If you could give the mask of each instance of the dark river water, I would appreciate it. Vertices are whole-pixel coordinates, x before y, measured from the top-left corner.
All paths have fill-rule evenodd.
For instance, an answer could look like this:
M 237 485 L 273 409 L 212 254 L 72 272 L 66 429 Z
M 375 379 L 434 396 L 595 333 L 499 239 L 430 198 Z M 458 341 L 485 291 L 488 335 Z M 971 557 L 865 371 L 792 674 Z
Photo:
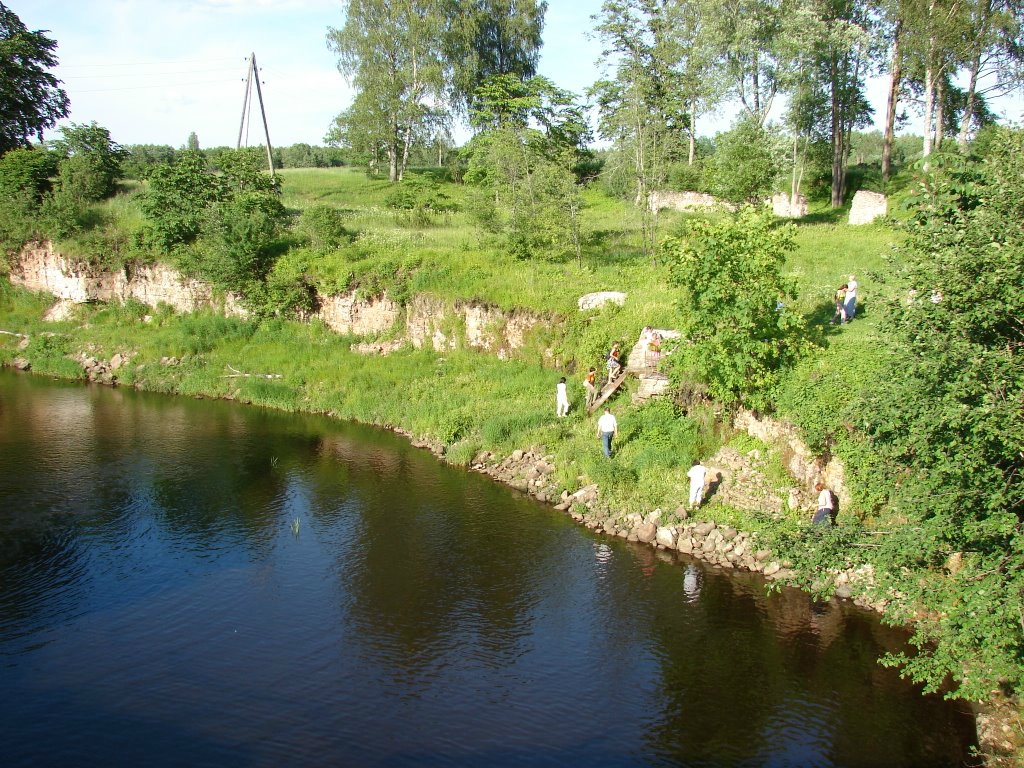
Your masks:
M 963 764 L 975 736 L 968 708 L 921 693 L 875 661 L 884 651 L 900 647 L 905 636 L 846 604 L 814 604 L 795 590 L 766 596 L 762 577 L 716 569 L 581 529 L 563 515 L 474 474 L 443 466 L 395 435 L 321 418 L 286 415 L 230 404 L 66 384 L 0 371 L 0 765 L 15 766 L 938 766 Z

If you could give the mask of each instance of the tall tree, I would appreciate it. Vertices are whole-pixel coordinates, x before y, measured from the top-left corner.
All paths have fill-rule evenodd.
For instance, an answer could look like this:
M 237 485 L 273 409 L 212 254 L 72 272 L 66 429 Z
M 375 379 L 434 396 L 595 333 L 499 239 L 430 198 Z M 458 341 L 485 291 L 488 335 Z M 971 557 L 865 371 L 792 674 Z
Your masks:
M 434 107 L 443 97 L 445 68 L 442 47 L 445 19 L 443 0 L 348 0 L 344 3 L 345 23 L 341 29 L 328 28 L 328 46 L 338 54 L 338 69 L 350 79 L 360 95 L 351 108 L 355 122 L 367 128 L 385 147 L 391 181 L 400 181 L 408 162 L 410 149 L 416 136 L 435 115 Z
M 678 72 L 673 65 L 673 42 L 666 8 L 672 0 L 607 0 L 596 17 L 596 31 L 604 45 L 602 60 L 606 66 L 613 69 L 612 76 L 595 83 L 590 92 L 596 99 L 599 111 L 599 134 L 615 143 L 618 155 L 627 162 L 631 178 L 630 189 L 640 210 L 643 251 L 648 255 L 654 256 L 656 241 L 655 213 L 651 208 L 651 195 L 665 179 L 669 162 L 681 153 L 681 138 L 688 124 Z
M 921 86 L 923 103 L 923 127 L 924 143 L 923 154 L 926 159 L 941 143 L 944 125 L 943 114 L 949 81 L 956 73 L 966 54 L 965 38 L 969 29 L 968 16 L 965 12 L 967 0 L 907 0 L 904 4 L 906 27 L 906 43 L 908 74 Z
M 582 236 L 580 222 L 582 202 L 574 170 L 589 153 L 585 148 L 590 139 L 589 129 L 574 95 L 557 88 L 548 78 L 536 77 L 523 81 L 513 74 L 491 76 L 477 91 L 473 100 L 477 106 L 471 113 L 472 126 L 479 131 L 467 145 L 468 167 L 464 180 L 480 190 L 473 209 L 481 224 L 490 230 L 503 233 L 510 253 L 521 258 L 543 255 L 561 257 L 571 254 L 580 262 L 582 258 Z
M 445 55 L 452 68 L 451 91 L 452 100 L 456 108 L 468 111 L 473 108 L 473 96 L 479 87 L 489 78 L 496 75 L 515 75 L 521 80 L 527 80 L 536 74 L 547 3 L 543 0 L 448 0 L 446 9 L 447 31 L 445 38 Z
M 811 112 L 801 120 L 828 138 L 831 151 L 831 203 L 834 208 L 842 207 L 845 198 L 846 172 L 852 130 L 867 124 L 872 110 L 864 94 L 865 82 L 871 51 L 871 42 L 868 31 L 868 8 L 861 0 L 815 0 L 806 10 L 800 35 L 793 35 L 801 50 L 801 76 L 812 79 L 813 84 L 804 87 L 795 105 Z M 823 119 L 828 121 L 825 126 L 813 124 Z
M 980 102 L 987 97 L 1004 94 L 1021 86 L 1024 67 L 1024 4 L 1019 0 L 971 0 L 969 4 L 969 31 L 966 39 L 967 53 L 965 60 L 968 82 L 957 141 L 962 151 L 966 151 L 969 134 L 978 122 Z M 979 82 L 990 75 L 991 85 L 979 92 Z
M 732 94 L 750 115 L 763 122 L 771 108 L 776 96 L 783 88 L 790 69 L 794 63 L 788 43 L 789 25 L 799 7 L 797 0 L 716 0 L 714 16 L 714 42 L 723 53 L 725 70 Z
M 883 146 L 881 162 L 881 171 L 883 182 L 888 182 L 891 174 L 892 154 L 895 137 L 895 128 L 899 97 L 903 82 L 906 25 L 902 0 L 879 0 L 873 12 L 876 21 L 877 39 L 888 53 L 889 60 L 886 110 L 883 134 Z
M 689 165 L 693 165 L 695 159 L 697 124 L 698 117 L 712 111 L 725 96 L 725 81 L 720 68 L 720 53 L 714 44 L 713 30 L 714 26 L 715 4 L 707 0 L 692 0 L 688 2 L 667 3 L 665 9 L 668 36 L 666 47 L 670 66 L 676 71 L 689 120 L 688 131 L 689 144 L 687 156 Z
M 58 44 L 41 30 L 30 32 L 15 13 L 0 2 L 0 154 L 17 147 L 28 146 L 32 137 L 42 140 L 43 131 L 54 126 L 59 119 L 66 117 L 69 111 L 69 100 L 64 90 L 60 88 L 61 81 L 47 71 L 58 63 L 54 52 Z

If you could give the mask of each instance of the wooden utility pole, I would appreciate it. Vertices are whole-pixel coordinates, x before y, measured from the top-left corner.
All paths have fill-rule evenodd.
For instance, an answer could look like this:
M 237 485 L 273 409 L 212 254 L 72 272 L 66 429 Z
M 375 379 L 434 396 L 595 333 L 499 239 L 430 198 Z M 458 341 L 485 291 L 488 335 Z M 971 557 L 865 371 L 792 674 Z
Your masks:
M 275 175 L 269 131 L 259 77 L 259 73 L 255 59 L 256 54 L 252 53 L 249 60 L 239 133 L 236 148 L 241 148 L 243 133 L 246 137 L 246 146 L 248 135 L 247 127 L 251 117 L 252 93 L 254 84 L 259 104 L 260 112 L 263 124 L 265 137 L 265 144 L 268 166 L 271 176 Z

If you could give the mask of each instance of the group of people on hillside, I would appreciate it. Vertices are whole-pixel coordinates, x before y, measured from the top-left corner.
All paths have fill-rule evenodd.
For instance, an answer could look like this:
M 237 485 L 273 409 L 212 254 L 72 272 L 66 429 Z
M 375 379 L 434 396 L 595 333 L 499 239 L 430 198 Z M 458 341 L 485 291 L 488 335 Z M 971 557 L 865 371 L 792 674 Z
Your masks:
M 610 458 L 612 441 L 617 432 L 617 422 L 609 408 L 605 408 L 604 412 L 598 420 L 597 431 L 602 441 L 603 450 L 606 456 Z M 611 383 L 623 373 L 624 368 L 620 342 L 614 342 L 606 358 L 607 372 L 607 383 Z M 605 382 L 598 384 L 596 367 L 590 367 L 585 376 L 583 384 L 586 392 L 585 408 L 589 412 L 593 407 Z M 556 417 L 562 418 L 568 415 L 570 404 L 568 394 L 566 377 L 562 376 L 556 386 Z
M 595 367 L 590 367 L 585 376 L 583 384 L 586 394 L 585 407 L 589 412 L 598 398 L 600 390 L 604 385 L 605 381 L 599 386 Z M 615 341 L 606 358 L 607 368 L 607 378 L 606 383 L 610 383 L 621 374 L 624 368 L 621 358 L 621 345 Z M 561 377 L 556 394 L 556 412 L 559 417 L 567 415 L 569 406 L 567 395 L 565 391 L 565 378 Z
M 835 313 L 831 321 L 832 324 L 845 324 L 853 319 L 856 309 L 858 283 L 855 278 L 855 275 L 851 274 L 846 282 L 839 286 L 834 295 Z
M 856 309 L 857 283 L 854 275 L 850 275 L 848 282 L 843 284 L 836 292 L 836 320 L 845 323 L 852 319 Z M 687 473 L 690 485 L 688 503 L 689 509 L 694 510 L 702 504 L 708 476 L 708 469 L 699 461 L 695 460 Z M 602 450 L 607 459 L 611 457 L 613 440 L 617 436 L 618 428 L 617 419 L 607 406 L 596 423 L 597 437 L 601 440 Z M 811 522 L 817 525 L 831 525 L 834 515 L 834 495 L 819 482 L 814 489 L 818 492 L 817 507 Z M 607 356 L 607 383 L 614 381 L 623 371 L 620 343 L 615 342 Z M 591 366 L 584 377 L 584 387 L 586 391 L 586 410 L 590 410 L 598 398 L 599 393 L 596 368 Z M 556 386 L 556 416 L 562 418 L 568 415 L 570 404 L 568 396 L 566 377 L 562 376 Z M 647 345 L 647 352 L 660 355 L 660 336 L 649 327 L 645 327 L 640 337 Z

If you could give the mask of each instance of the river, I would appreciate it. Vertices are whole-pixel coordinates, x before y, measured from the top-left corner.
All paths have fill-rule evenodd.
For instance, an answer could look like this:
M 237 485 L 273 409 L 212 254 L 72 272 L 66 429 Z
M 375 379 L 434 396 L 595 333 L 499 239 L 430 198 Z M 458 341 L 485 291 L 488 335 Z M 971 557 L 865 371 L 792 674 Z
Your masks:
M 884 651 L 901 648 L 907 634 L 846 603 L 816 604 L 794 589 L 767 596 L 760 575 L 723 571 L 686 558 L 590 532 L 560 513 L 476 474 L 445 466 L 391 433 L 319 417 L 282 414 L 239 405 L 69 384 L 0 370 L 0 743 L 5 767 L 28 766 L 962 766 L 976 737 L 968 707 L 926 695 L 875 661 Z

